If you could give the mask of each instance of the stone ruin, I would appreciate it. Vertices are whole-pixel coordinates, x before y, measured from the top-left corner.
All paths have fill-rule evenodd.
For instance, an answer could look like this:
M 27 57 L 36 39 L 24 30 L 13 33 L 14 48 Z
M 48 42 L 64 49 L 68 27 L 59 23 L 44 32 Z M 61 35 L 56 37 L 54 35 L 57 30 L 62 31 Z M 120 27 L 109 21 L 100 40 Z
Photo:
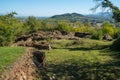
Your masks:
M 23 46 L 30 47 L 34 47 L 38 49 L 42 49 L 49 50 L 51 49 L 51 44 L 52 43 L 48 42 L 47 41 L 48 36 L 49 36 L 51 40 L 58 39 L 56 40 L 62 39 L 75 40 L 79 40 L 79 38 L 89 38 L 92 36 L 88 33 L 83 33 L 75 32 L 77 33 L 72 32 L 60 31 L 39 31 L 34 33 L 23 35 L 17 38 L 12 46 Z
M 79 32 L 75 32 L 75 36 L 77 37 L 84 38 L 91 38 L 92 37 L 90 33 L 86 32 L 83 33 Z

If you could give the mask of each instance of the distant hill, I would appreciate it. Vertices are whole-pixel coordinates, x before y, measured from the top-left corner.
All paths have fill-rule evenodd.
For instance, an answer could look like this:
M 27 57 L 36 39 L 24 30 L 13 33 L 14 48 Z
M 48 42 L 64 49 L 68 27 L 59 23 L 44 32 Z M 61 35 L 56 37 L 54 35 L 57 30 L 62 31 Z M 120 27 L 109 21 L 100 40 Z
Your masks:
M 68 20 L 72 22 L 80 21 L 85 22 L 87 21 L 99 23 L 106 21 L 108 21 L 113 22 L 112 15 L 112 14 L 105 13 L 101 13 L 86 15 L 84 15 L 76 13 L 70 13 L 72 14 L 69 13 L 65 13 L 67 14 L 56 15 L 49 18 L 51 18 L 57 20 Z M 104 15 L 103 16 L 103 14 L 104 14 Z
M 70 13 L 72 14 L 69 13 L 65 13 L 67 14 L 56 15 L 51 17 L 52 19 L 61 20 L 69 20 L 73 22 L 76 21 L 84 21 L 88 20 L 87 17 L 81 14 L 75 13 Z
M 101 12 L 99 13 L 87 15 L 85 16 L 87 17 L 92 21 L 94 21 L 98 23 L 100 23 L 104 21 L 114 22 L 113 18 L 112 17 L 112 13 L 106 12 Z

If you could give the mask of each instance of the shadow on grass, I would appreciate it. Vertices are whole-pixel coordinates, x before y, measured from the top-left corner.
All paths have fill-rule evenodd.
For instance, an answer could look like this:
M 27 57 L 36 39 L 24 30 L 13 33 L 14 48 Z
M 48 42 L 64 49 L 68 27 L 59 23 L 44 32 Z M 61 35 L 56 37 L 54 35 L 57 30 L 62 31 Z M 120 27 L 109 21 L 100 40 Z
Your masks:
M 46 68 L 46 72 L 43 72 L 47 74 L 44 75 L 43 73 L 42 76 L 46 77 L 44 76 L 49 77 L 47 76 L 51 77 L 53 76 L 56 78 L 52 80 L 116 80 L 120 79 L 120 62 L 108 62 L 104 64 L 97 63 L 89 64 L 85 64 L 84 61 L 82 61 L 83 63 L 80 64 L 79 62 L 75 62 L 75 61 L 71 59 L 72 60 L 69 60 L 59 64 L 48 64 Z M 42 79 L 45 80 L 50 80 L 48 79 Z
M 71 51 L 81 51 L 79 50 L 83 51 L 96 50 L 102 50 L 110 47 L 107 45 L 108 46 L 103 45 L 105 46 L 97 46 L 85 47 L 70 47 L 58 48 L 54 47 L 53 49 L 67 49 Z
M 76 51 L 83 50 L 81 51 L 94 50 L 101 50 L 101 53 L 105 53 L 103 54 L 99 54 L 102 56 L 106 56 L 104 55 L 111 56 L 114 60 L 102 63 L 100 63 L 100 61 L 94 63 L 90 63 L 85 60 L 83 60 L 75 61 L 74 59 L 70 59 L 61 63 L 48 63 L 46 67 L 40 71 L 43 78 L 44 76 L 44 79 L 42 80 L 50 80 L 51 77 L 53 77 L 55 78 L 51 80 L 119 80 L 120 78 L 120 52 L 114 52 L 113 50 L 113 52 L 108 49 L 105 49 L 109 47 L 107 46 L 98 46 L 94 47 L 96 46 L 88 48 L 86 47 L 70 48 L 59 48 L 62 49 L 67 49 L 71 51 Z

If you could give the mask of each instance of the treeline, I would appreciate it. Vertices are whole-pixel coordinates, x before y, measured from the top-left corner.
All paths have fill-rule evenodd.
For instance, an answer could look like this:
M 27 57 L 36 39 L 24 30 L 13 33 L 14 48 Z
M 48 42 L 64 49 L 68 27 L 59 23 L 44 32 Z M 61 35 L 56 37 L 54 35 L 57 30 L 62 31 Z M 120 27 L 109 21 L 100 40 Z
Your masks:
M 19 19 L 14 16 L 18 13 L 14 12 L 12 12 L 6 15 L 1 15 L 0 18 L 0 46 L 6 46 L 12 44 L 13 42 L 18 36 L 26 34 L 29 34 L 40 30 L 45 31 L 51 31 L 55 30 L 71 32 L 87 32 L 91 34 L 92 35 L 92 39 L 95 39 L 102 40 L 104 35 L 110 35 L 113 39 L 114 37 L 114 39 L 119 37 L 120 33 L 120 28 L 108 22 L 105 22 L 100 25 L 96 24 L 92 24 L 89 22 L 87 22 L 83 23 L 79 21 L 73 22 L 66 20 L 61 20 L 57 21 L 53 19 L 40 19 L 33 16 L 31 16 L 24 20 Z

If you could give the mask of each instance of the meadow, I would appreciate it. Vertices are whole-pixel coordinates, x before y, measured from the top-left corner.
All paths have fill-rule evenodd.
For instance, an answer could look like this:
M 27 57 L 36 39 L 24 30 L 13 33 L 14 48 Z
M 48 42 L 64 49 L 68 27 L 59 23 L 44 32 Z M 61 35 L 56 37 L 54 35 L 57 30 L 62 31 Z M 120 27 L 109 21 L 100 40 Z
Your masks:
M 46 51 L 46 65 L 45 70 L 41 70 L 41 74 L 40 75 L 48 77 L 55 77 L 56 80 L 119 80 L 120 78 L 120 61 L 119 57 L 120 55 L 118 51 L 111 51 L 109 48 L 112 43 L 112 41 L 110 42 L 102 41 L 87 39 L 82 39 L 78 40 L 54 40 L 53 43 L 52 47 L 53 49 L 49 51 Z M 46 71 L 46 72 L 43 71 L 47 70 Z

